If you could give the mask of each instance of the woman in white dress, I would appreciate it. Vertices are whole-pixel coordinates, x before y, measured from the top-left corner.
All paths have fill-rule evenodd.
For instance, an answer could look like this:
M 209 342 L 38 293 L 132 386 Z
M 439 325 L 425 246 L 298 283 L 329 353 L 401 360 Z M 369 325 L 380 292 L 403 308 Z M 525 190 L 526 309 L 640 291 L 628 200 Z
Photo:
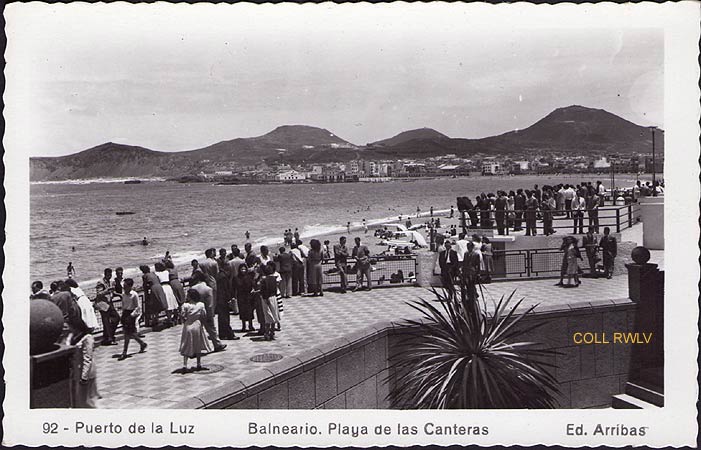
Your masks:
M 177 323 L 177 317 L 179 305 L 177 298 L 170 284 L 170 274 L 164 264 L 158 261 L 155 265 L 155 274 L 158 278 L 165 294 L 167 303 L 167 311 L 166 313 L 171 325 Z

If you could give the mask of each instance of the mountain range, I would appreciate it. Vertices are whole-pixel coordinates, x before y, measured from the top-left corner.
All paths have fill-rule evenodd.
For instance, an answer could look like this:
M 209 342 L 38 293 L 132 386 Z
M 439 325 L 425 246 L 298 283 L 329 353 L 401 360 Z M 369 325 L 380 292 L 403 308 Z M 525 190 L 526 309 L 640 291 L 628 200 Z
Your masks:
M 349 160 L 358 158 L 376 159 L 418 158 L 451 154 L 466 158 L 476 154 L 568 153 L 573 154 L 650 152 L 652 145 L 652 134 L 649 128 L 635 124 L 604 110 L 575 105 L 557 109 L 527 128 L 481 139 L 452 138 L 430 128 L 424 128 L 406 131 L 390 138 L 370 143 L 365 146 L 356 146 L 325 129 L 303 125 L 289 125 L 281 126 L 262 136 L 227 140 L 199 149 L 177 152 L 162 152 L 140 147 L 109 142 L 74 154 L 57 157 L 30 157 L 30 181 L 40 181 L 108 177 L 172 177 L 196 173 L 205 168 L 232 162 L 238 165 L 254 165 L 261 162 L 318 163 Z M 662 152 L 664 147 L 663 130 L 657 130 L 656 149 Z

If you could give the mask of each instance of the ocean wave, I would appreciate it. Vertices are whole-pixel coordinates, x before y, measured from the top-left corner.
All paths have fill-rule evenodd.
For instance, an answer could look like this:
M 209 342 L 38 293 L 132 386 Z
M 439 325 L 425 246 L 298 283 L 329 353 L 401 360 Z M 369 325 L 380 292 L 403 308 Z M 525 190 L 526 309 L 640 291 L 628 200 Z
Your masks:
M 51 185 L 56 184 L 79 185 L 89 184 L 112 183 L 122 183 L 126 181 L 131 181 L 138 180 L 147 182 L 152 181 L 164 181 L 167 179 L 163 177 L 131 177 L 113 178 L 107 177 L 105 178 L 73 179 L 66 180 L 44 181 L 33 181 L 29 183 L 32 185 Z

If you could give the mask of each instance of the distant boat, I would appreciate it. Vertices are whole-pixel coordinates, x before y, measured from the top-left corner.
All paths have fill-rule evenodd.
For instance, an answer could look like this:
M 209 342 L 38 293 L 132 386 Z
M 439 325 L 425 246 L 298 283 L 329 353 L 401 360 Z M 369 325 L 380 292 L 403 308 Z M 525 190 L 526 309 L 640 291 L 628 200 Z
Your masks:
M 125 183 L 123 184 L 140 184 L 143 182 L 140 180 L 127 180 L 123 182 Z
M 117 214 L 115 215 L 132 215 L 136 213 L 132 211 L 119 211 L 115 213 Z

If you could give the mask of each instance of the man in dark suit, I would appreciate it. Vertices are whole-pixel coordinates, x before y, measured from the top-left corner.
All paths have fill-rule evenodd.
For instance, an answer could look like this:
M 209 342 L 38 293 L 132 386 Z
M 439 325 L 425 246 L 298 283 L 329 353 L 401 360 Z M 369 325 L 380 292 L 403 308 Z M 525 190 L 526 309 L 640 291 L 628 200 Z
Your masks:
M 526 197 L 524 194 L 522 189 L 518 189 L 515 198 L 514 202 L 515 218 L 515 222 L 514 231 L 519 231 L 523 229 L 522 226 L 524 211 L 526 208 Z
M 347 268 L 348 250 L 346 244 L 346 236 L 341 236 L 338 243 L 333 246 L 334 259 L 335 267 L 337 268 L 340 278 L 340 283 L 341 293 L 346 293 L 347 287 L 347 277 L 346 272 Z
M 478 298 L 476 287 L 479 280 L 480 268 L 481 263 L 479 254 L 475 252 L 475 244 L 471 240 L 467 245 L 467 252 L 464 256 L 462 270 L 462 276 L 467 287 L 469 295 L 476 299 Z
M 608 279 L 612 278 L 614 267 L 614 261 L 617 254 L 617 243 L 615 237 L 611 236 L 609 227 L 604 227 L 604 235 L 599 242 L 599 246 L 602 250 L 604 270 Z
M 443 287 L 448 292 L 448 298 L 452 300 L 455 296 L 454 276 L 459 263 L 457 253 L 451 249 L 451 244 L 449 240 L 444 242 L 445 249 L 439 252 L 438 258 L 439 266 L 441 270 L 441 279 Z
M 497 229 L 499 235 L 505 235 L 505 225 L 507 201 L 506 193 L 503 191 L 498 191 L 498 197 L 495 202 L 495 217 Z

